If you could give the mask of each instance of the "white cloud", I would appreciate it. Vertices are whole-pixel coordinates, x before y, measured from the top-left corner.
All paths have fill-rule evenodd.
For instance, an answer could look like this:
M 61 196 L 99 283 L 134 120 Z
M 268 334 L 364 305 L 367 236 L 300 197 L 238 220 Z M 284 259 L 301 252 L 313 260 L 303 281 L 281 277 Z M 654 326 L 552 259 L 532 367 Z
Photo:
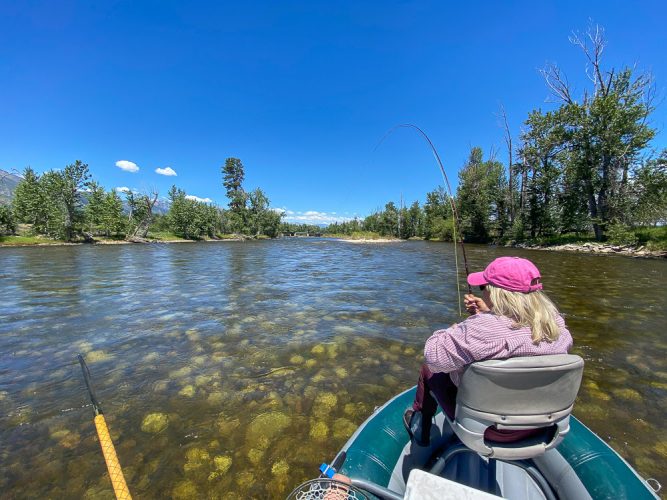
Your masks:
M 308 224 L 328 224 L 346 222 L 353 220 L 355 217 L 345 217 L 337 215 L 333 212 L 330 213 L 311 210 L 303 212 L 296 212 L 285 210 L 285 215 L 284 219 L 286 222 Z
M 116 186 L 115 191 L 120 192 L 126 193 L 131 191 L 128 187 L 122 186 L 121 187 L 117 187 Z
M 156 168 L 155 172 L 161 175 L 170 176 L 177 176 L 177 173 L 171 167 L 168 167 L 164 168 Z
M 139 171 L 139 167 L 133 162 L 125 160 L 120 160 L 115 163 L 116 166 L 121 169 L 128 172 L 134 173 L 138 171 Z
M 185 198 L 189 200 L 206 203 L 211 203 L 213 200 L 209 198 L 202 198 L 192 195 L 186 195 Z

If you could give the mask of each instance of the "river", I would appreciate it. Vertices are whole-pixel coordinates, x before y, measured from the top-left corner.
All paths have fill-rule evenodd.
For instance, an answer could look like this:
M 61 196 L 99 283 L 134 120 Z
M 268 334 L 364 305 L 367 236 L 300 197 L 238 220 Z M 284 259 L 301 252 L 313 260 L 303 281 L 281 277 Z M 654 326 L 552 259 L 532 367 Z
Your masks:
M 424 341 L 434 331 L 459 320 L 453 245 L 424 242 L 361 244 L 321 239 L 294 239 L 274 241 L 32 248 L 0 248 L 0 486 L 4 498 L 114 498 L 92 423 L 93 413 L 75 354 L 85 355 L 130 488 L 135 498 L 282 498 L 304 479 L 315 477 L 320 462 L 328 461 L 376 406 L 415 383 Z M 575 341 L 574 351 L 586 360 L 584 380 L 574 412 L 644 475 L 667 483 L 667 410 L 667 265 L 665 261 L 513 249 L 468 245 L 471 270 L 479 270 L 494 257 L 511 254 L 531 258 L 542 271 L 545 289 L 564 314 Z

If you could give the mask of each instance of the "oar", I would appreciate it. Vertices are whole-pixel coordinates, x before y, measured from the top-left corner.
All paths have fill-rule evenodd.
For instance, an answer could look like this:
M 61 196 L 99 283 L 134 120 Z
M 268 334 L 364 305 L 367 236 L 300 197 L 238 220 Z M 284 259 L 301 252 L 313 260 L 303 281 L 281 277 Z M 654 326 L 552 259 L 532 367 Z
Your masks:
M 82 369 L 84 378 L 94 410 L 94 422 L 106 464 L 115 494 L 117 499 L 122 500 L 131 500 L 132 498 L 127 485 L 112 441 L 105 420 L 101 407 L 97 399 L 90 381 L 90 373 L 82 355 L 79 353 L 77 357 Z

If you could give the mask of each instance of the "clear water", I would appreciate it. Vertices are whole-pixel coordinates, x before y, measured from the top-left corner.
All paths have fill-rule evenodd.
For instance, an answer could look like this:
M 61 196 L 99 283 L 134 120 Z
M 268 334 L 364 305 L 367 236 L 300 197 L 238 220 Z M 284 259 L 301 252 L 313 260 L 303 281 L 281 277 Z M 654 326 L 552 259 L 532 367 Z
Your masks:
M 415 383 L 424 341 L 432 331 L 459 320 L 452 245 L 422 242 L 360 244 L 314 239 L 274 241 L 90 247 L 0 248 L 0 491 L 11 498 L 114 498 L 92 423 L 92 410 L 75 354 L 85 354 L 129 486 L 135 498 L 281 498 L 302 481 L 316 476 L 319 463 L 330 459 L 375 406 Z M 467 246 L 471 268 L 479 269 L 496 256 L 514 254 L 531 258 L 543 271 L 546 290 L 564 313 L 575 340 L 575 351 L 586 359 L 585 380 L 574 412 L 644 475 L 666 483 L 667 433 L 664 424 L 667 406 L 667 290 L 665 261 Z

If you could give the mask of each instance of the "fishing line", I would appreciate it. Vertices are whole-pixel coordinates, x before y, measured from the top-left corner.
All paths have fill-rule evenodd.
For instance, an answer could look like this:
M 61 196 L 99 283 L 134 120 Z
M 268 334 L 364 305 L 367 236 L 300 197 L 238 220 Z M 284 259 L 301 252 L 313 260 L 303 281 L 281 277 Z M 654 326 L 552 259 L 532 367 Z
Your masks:
M 399 128 L 410 128 L 417 131 L 428 144 L 439 167 L 448 190 L 453 222 L 454 251 L 456 274 L 457 278 L 456 280 L 459 311 L 460 316 L 462 316 L 461 297 L 460 285 L 458 277 L 459 273 L 458 254 L 456 248 L 456 243 L 460 233 L 460 220 L 449 180 L 437 150 L 427 134 L 419 127 L 413 124 L 406 123 L 397 125 L 391 128 L 382 138 L 375 147 L 373 151 L 376 151 L 386 138 Z M 464 263 L 465 274 L 467 279 L 469 274 L 469 270 L 465 248 L 462 235 L 459 240 Z M 469 294 L 473 294 L 470 284 L 467 284 Z

